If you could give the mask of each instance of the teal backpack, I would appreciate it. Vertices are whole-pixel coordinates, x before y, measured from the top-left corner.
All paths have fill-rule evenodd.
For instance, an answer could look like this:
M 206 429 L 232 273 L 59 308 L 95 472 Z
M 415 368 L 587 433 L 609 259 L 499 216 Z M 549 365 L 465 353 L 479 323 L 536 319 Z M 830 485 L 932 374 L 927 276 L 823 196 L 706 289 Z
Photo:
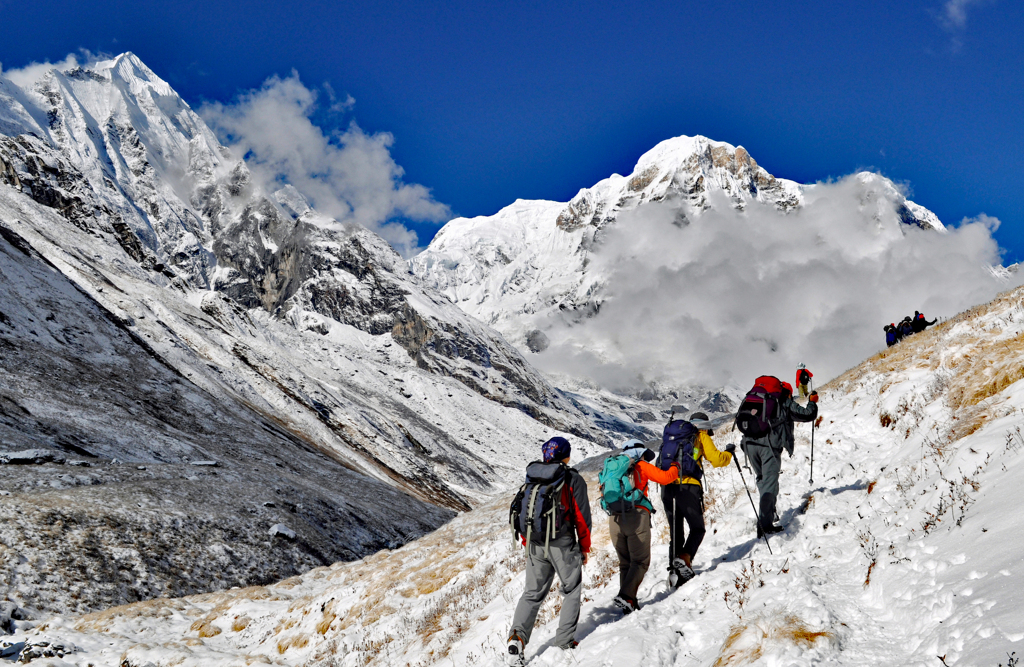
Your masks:
M 653 512 L 653 508 L 650 502 L 642 492 L 634 486 L 632 473 L 635 462 L 627 455 L 616 455 L 606 459 L 599 477 L 602 498 L 600 503 L 603 510 L 610 515 L 622 514 L 634 511 L 637 506 L 641 506 Z

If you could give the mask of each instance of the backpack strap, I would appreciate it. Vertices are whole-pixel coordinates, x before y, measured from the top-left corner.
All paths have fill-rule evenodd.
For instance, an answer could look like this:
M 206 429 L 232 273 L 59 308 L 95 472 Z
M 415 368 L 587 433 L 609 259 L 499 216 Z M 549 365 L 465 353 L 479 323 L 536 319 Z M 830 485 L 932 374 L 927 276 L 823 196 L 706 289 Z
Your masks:
M 540 489 L 539 485 L 534 485 L 527 507 L 527 515 L 529 519 L 529 522 L 527 526 L 526 543 L 527 551 L 529 557 L 533 523 L 533 515 L 536 503 L 536 499 Z
M 565 477 L 551 493 L 552 502 L 551 507 L 548 511 L 548 529 L 545 536 L 545 558 L 550 560 L 550 541 L 552 537 L 556 537 L 556 518 L 559 507 L 561 503 L 561 497 L 565 484 Z M 555 500 L 557 494 L 558 500 Z
M 516 521 L 517 515 L 515 511 L 510 511 L 509 516 L 509 523 L 512 534 L 513 549 L 517 546 L 517 539 L 519 535 L 518 527 L 516 525 Z M 524 490 L 527 485 L 524 483 L 520 488 L 515 498 L 518 501 L 520 494 L 523 494 Z M 514 499 L 513 508 L 517 504 Z

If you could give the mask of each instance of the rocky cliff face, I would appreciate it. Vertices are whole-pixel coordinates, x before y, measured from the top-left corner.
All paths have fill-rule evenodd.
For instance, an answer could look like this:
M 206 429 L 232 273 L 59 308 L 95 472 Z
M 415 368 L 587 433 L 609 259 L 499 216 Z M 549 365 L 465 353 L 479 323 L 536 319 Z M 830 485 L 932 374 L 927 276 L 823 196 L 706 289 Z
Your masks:
M 605 278 L 590 271 L 589 253 L 600 247 L 608 226 L 620 224 L 620 216 L 656 205 L 671 213 L 671 223 L 683 227 L 722 201 L 740 211 L 756 202 L 786 212 L 802 207 L 807 186 L 773 176 L 757 164 L 745 149 L 698 136 L 666 140 L 641 157 L 630 176 L 615 175 L 581 191 L 567 203 L 519 200 L 492 216 L 453 219 L 437 235 L 426 250 L 410 262 L 416 274 L 448 296 L 469 313 L 490 324 L 523 350 L 539 351 L 545 347 L 543 333 L 532 328 L 530 321 L 558 313 L 560 321 L 582 322 L 600 310 Z M 863 179 L 885 181 L 876 185 L 887 194 L 876 206 L 895 204 L 902 223 L 939 230 L 945 229 L 933 213 L 905 198 L 890 181 L 873 174 L 862 174 Z
M 179 96 L 133 55 L 126 54 L 86 68 L 49 72 L 24 89 L 0 77 L 0 275 L 5 297 L 0 316 L 0 403 L 3 407 L 3 453 L 35 448 L 90 462 L 96 482 L 77 483 L 62 465 L 4 469 L 0 484 L 23 510 L 16 542 L 23 553 L 40 555 L 54 546 L 35 539 L 53 521 L 79 526 L 67 540 L 93 540 L 97 568 L 135 568 L 153 594 L 190 592 L 282 576 L 317 563 L 358 556 L 428 530 L 517 477 L 543 440 L 557 433 L 572 435 L 581 454 L 610 439 L 593 418 L 548 383 L 501 335 L 475 320 L 410 273 L 406 262 L 380 238 L 360 227 L 342 225 L 317 213 L 293 188 L 266 193 Z M 11 570 L 12 589 L 32 606 L 80 609 L 126 601 L 133 587 L 99 576 L 71 598 L 49 597 L 31 583 L 50 566 L 40 559 L 38 568 Z M 117 560 L 125 544 L 138 555 L 163 548 L 152 541 L 170 529 L 167 516 L 203 516 L 201 521 L 180 523 L 200 548 L 193 562 L 183 550 L 155 563 Z M 271 525 L 284 521 L 297 535 L 295 543 L 267 536 Z M 82 353 L 82 328 L 102 356 Z M 192 460 L 218 459 L 220 468 L 190 468 Z M 224 578 L 236 552 L 241 575 Z M 165 505 L 153 510 L 139 493 Z M 42 506 L 62 508 L 56 514 L 32 510 Z M 176 588 L 184 569 L 195 575 Z M 17 317 L 9 303 L 26 302 Z

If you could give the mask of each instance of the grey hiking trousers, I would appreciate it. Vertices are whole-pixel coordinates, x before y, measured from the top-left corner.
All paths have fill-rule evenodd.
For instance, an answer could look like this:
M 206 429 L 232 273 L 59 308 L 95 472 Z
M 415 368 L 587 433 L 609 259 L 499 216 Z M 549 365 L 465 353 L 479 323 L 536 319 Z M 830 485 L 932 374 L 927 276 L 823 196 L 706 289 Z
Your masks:
M 517 605 L 512 622 L 512 630 L 519 632 L 525 644 L 529 642 L 540 607 L 549 591 L 556 572 L 561 583 L 561 591 L 564 597 L 562 604 L 558 629 L 554 642 L 557 647 L 569 644 L 574 638 L 581 608 L 582 580 L 582 556 L 579 545 L 572 536 L 564 536 L 550 542 L 550 558 L 545 558 L 545 546 L 530 543 L 526 568 L 525 590 Z
M 773 524 L 773 518 L 776 511 L 776 501 L 779 491 L 779 477 L 781 470 L 781 450 L 775 450 L 770 447 L 758 444 L 748 443 L 746 449 L 749 462 L 755 472 L 757 487 L 760 494 L 759 520 L 763 528 Z
M 609 517 L 609 531 L 611 540 L 619 559 L 619 594 L 636 603 L 638 589 L 651 564 L 651 516 L 648 511 L 639 510 Z

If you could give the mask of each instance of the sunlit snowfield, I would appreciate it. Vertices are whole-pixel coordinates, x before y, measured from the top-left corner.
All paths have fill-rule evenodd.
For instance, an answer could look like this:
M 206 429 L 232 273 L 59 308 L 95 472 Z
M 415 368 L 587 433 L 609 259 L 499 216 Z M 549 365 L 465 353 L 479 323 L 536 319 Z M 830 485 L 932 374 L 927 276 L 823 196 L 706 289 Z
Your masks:
M 1024 584 L 1017 491 L 1024 482 L 1024 360 L 1024 289 L 1017 289 L 876 355 L 822 388 L 821 421 L 815 436 L 814 483 L 809 483 L 809 428 L 798 427 L 797 457 L 784 460 L 780 513 L 787 530 L 772 539 L 772 554 L 753 535 L 753 513 L 734 467 L 709 471 L 706 484 L 709 533 L 695 561 L 698 577 L 673 593 L 665 588 L 667 530 L 660 513 L 655 518 L 654 561 L 640 592 L 641 611 L 623 619 L 611 604 L 617 579 L 604 516 L 595 514 L 595 556 L 585 569 L 586 592 L 576 651 L 569 655 L 551 646 L 560 596 L 549 596 L 527 655 L 531 665 L 863 665 L 1006 664 L 1009 654 L 1024 647 L 1024 616 L 1018 599 Z M 72 644 L 79 650 L 52 664 L 99 665 L 495 665 L 502 657 L 512 610 L 522 589 L 523 552 L 512 545 L 506 522 L 510 493 L 461 516 L 438 531 L 394 551 L 383 551 L 362 561 L 317 569 L 274 585 L 177 599 L 160 599 L 73 618 L 53 618 L 15 640 Z M 720 444 L 736 434 L 717 435 Z

